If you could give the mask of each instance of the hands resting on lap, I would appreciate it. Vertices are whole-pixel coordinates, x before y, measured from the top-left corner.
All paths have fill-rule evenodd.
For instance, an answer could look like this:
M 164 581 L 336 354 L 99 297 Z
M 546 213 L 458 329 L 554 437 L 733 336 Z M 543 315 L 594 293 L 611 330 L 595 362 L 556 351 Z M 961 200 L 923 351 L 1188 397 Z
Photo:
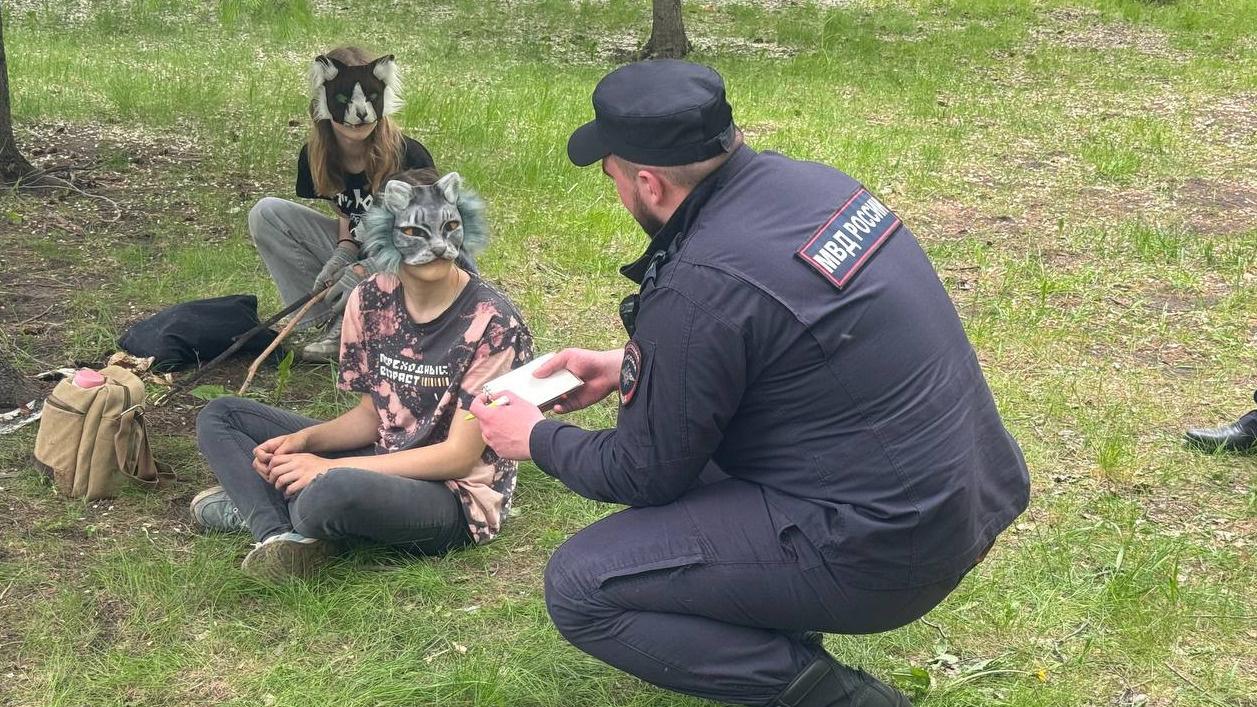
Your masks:
M 253 467 L 256 472 L 283 493 L 289 499 L 310 484 L 319 475 L 336 465 L 334 461 L 311 453 L 304 452 L 306 440 L 301 431 L 272 438 L 255 447 Z

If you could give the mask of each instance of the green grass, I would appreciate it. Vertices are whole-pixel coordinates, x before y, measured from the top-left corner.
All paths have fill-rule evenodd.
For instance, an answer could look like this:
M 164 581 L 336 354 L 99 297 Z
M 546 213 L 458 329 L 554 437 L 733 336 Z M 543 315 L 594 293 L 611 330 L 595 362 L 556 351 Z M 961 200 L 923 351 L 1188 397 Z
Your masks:
M 1008 425 L 1024 449 L 1035 487 L 1031 508 L 954 594 L 923 621 L 880 636 L 827 638 L 835 655 L 892 679 L 926 705 L 1252 705 L 1257 689 L 1257 584 L 1251 564 L 1257 518 L 1257 479 L 1251 459 L 1193 454 L 1176 441 L 1183 426 L 1235 419 L 1253 385 L 1257 267 L 1257 146 L 1252 106 L 1257 97 L 1257 2 L 1246 0 L 863 1 L 831 7 L 800 3 L 684 3 L 696 59 L 719 68 L 751 145 L 836 165 L 864 182 L 904 217 L 930 253 L 976 347 Z M 589 92 L 620 49 L 644 38 L 648 4 L 629 0 L 363 3 L 153 0 L 74 3 L 11 0 L 2 7 L 15 117 L 22 148 L 65 143 L 124 215 L 99 200 L 0 196 L 0 291 L 45 274 L 65 283 L 32 311 L 0 315 L 0 352 L 24 372 L 107 356 L 126 322 L 178 300 L 255 291 L 267 313 L 280 303 L 247 237 L 245 214 L 261 195 L 291 195 L 294 158 L 304 136 L 306 61 L 334 44 L 356 42 L 393 52 L 408 73 L 402 125 L 431 149 L 442 169 L 459 171 L 489 200 L 496 241 L 481 263 L 525 311 L 541 349 L 621 344 L 615 305 L 632 287 L 616 270 L 639 253 L 645 240 L 597 169 L 575 170 L 565 160 L 566 135 L 590 114 Z M 253 585 L 238 572 L 244 541 L 190 533 L 185 502 L 211 479 L 191 437 L 192 400 L 165 418 L 153 447 L 179 474 L 169 488 L 90 505 L 57 497 L 26 465 L 33 431 L 0 439 L 0 705 L 698 705 L 616 672 L 566 645 L 547 621 L 539 580 L 547 557 L 568 536 L 613 508 L 580 499 L 528 464 L 522 469 L 515 517 L 499 542 L 445 559 L 416 561 L 384 551 L 356 552 L 315 581 L 274 590 Z M 345 407 L 331 367 L 296 367 L 281 387 L 273 371 L 260 375 L 255 395 L 324 418 Z M 38 331 L 8 326 L 50 307 L 55 326 Z M 585 426 L 611 425 L 615 411 L 605 406 L 575 416 Z

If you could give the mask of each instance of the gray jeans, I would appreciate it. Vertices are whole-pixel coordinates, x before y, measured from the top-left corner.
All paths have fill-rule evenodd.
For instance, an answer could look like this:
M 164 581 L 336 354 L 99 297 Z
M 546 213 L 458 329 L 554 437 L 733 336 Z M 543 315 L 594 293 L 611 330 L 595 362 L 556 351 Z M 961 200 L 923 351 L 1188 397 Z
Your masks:
M 440 554 L 472 543 L 461 501 L 443 482 L 410 479 L 353 468 L 334 468 L 320 476 L 290 500 L 252 469 L 253 449 L 262 441 L 318 424 L 318 420 L 283 411 L 249 399 L 229 397 L 212 400 L 197 417 L 197 441 L 212 470 L 245 519 L 256 541 L 284 532 L 295 531 L 307 537 L 386 544 L 425 554 Z M 371 455 L 374 450 L 365 448 L 320 456 L 337 457 Z
M 306 206 L 275 197 L 265 197 L 256 203 L 248 214 L 248 228 L 261 257 L 276 284 L 285 307 L 313 290 L 315 279 L 334 251 L 338 235 L 338 221 Z M 299 326 L 304 327 L 325 319 L 331 314 L 331 309 L 321 302 L 310 309 Z

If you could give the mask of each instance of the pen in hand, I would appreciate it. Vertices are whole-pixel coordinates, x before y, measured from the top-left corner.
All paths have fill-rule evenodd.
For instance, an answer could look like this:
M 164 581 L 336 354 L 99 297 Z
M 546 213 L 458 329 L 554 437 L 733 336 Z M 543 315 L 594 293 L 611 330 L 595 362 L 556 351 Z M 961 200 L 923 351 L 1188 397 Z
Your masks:
M 488 403 L 486 407 L 493 407 L 509 405 L 510 401 L 508 396 L 501 396 Z M 468 421 L 475 419 L 475 415 L 471 413 L 467 413 L 464 419 Z

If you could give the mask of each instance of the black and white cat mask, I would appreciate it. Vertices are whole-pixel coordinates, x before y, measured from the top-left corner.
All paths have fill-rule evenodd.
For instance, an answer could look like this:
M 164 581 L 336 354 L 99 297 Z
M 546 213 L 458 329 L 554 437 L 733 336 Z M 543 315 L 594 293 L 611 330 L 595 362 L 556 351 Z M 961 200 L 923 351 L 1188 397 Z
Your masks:
M 310 75 L 314 120 L 330 120 L 352 126 L 373 123 L 381 117 L 394 113 L 402 107 L 400 72 L 391 53 L 365 65 L 348 65 L 336 59 L 322 55 L 316 57 L 311 66 Z
M 442 258 L 465 264 L 482 252 L 489 239 L 484 200 L 464 185 L 458 173 L 449 173 L 431 185 L 416 186 L 399 180 L 391 180 L 385 184 L 379 196 L 365 213 L 357 231 L 365 250 L 378 271 L 397 272 L 402 264 L 421 265 Z

